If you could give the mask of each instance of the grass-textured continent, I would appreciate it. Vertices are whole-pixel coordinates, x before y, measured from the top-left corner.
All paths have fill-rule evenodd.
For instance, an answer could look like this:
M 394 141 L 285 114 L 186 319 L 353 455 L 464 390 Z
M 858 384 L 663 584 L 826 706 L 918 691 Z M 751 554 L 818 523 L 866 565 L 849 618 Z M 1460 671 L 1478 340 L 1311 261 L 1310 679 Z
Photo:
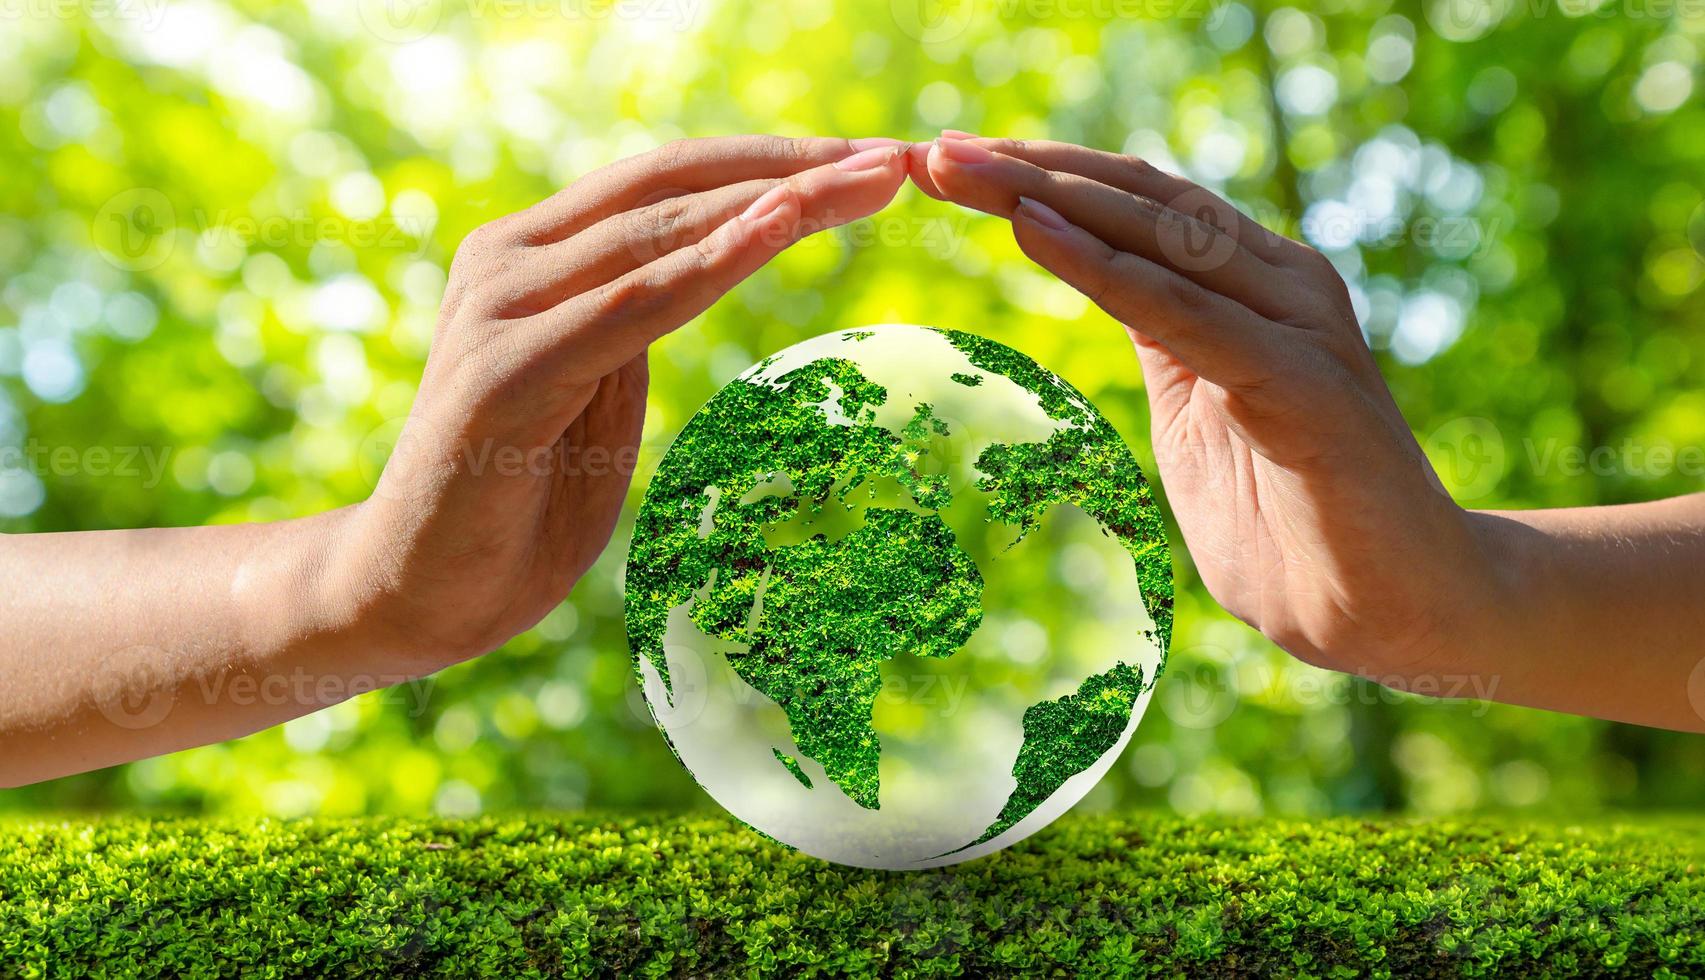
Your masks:
M 1151 639 L 1164 653 L 1170 642 L 1174 598 L 1172 568 L 1164 521 L 1144 475 L 1116 430 L 1075 387 L 1017 351 L 983 337 L 960 331 L 941 331 L 975 366 L 1004 376 L 1036 396 L 1049 417 L 1068 424 L 1044 442 L 989 446 L 976 462 L 984 476 L 977 488 L 994 496 L 989 516 L 1029 531 L 1049 509 L 1062 502 L 1077 505 L 1102 525 L 1133 558 L 1143 601 L 1156 627 Z
M 874 406 L 885 403 L 886 390 L 868 381 L 851 362 L 824 358 L 771 384 L 732 382 L 681 431 L 654 477 L 636 521 L 627 568 L 626 620 L 633 658 L 646 658 L 668 687 L 669 675 L 663 645 L 670 610 L 685 603 L 709 583 L 712 591 L 693 605 L 693 622 L 710 636 L 748 644 L 747 620 L 771 557 L 763 536 L 764 525 L 785 520 L 803 504 L 823 505 L 835 485 L 864 472 L 893 473 L 905 466 L 899 438 L 870 421 Z M 780 472 L 788 475 L 793 493 L 743 499 Z M 855 425 L 826 425 L 821 405 L 830 398 L 832 384 L 840 394 L 838 407 Z M 714 504 L 707 504 L 706 489 L 717 488 Z M 715 506 L 707 522 L 703 517 L 706 506 Z
M 795 778 L 799 783 L 807 789 L 812 789 L 812 783 L 808 775 L 803 770 L 794 756 L 784 753 L 780 749 L 772 748 L 773 755 Z
M 948 657 L 960 648 L 981 624 L 982 577 L 940 516 L 886 508 L 871 508 L 861 527 L 835 542 L 819 537 L 772 551 L 773 561 L 762 597 L 764 611 L 747 651 L 728 653 L 729 664 L 748 683 L 783 709 L 799 751 L 822 766 L 827 776 L 861 807 L 878 810 L 880 743 L 872 724 L 875 702 L 883 683 L 879 665 L 900 655 Z
M 640 818 L 580 814 L 468 820 L 0 820 L 0 976 L 255 977 L 952 976 L 1458 977 L 1523 976 L 1687 977 L 1705 975 L 1705 823 L 1529 825 L 1507 821 L 1188 819 L 1154 815 L 1063 819 L 1030 839 L 987 858 L 931 872 L 881 872 L 833 866 L 773 844 L 727 817 Z
M 982 580 L 974 562 L 937 514 L 871 507 L 860 528 L 835 541 L 820 534 L 796 545 L 770 548 L 763 533 L 794 515 L 844 505 L 841 498 L 862 483 L 887 477 L 909 492 L 919 507 L 932 511 L 951 503 L 945 479 L 918 472 L 916 441 L 947 426 L 923 403 L 900 435 L 874 423 L 874 410 L 888 395 L 847 360 L 824 358 L 769 382 L 732 382 L 684 428 L 652 483 L 637 521 L 628 565 L 628 629 L 635 663 L 643 657 L 669 683 L 663 644 L 669 610 L 690 601 L 693 625 L 709 636 L 733 645 L 725 654 L 735 673 L 785 711 L 797 747 L 859 806 L 878 809 L 880 744 L 872 726 L 873 707 L 882 685 L 880 663 L 903 653 L 944 658 L 958 649 L 980 625 Z M 827 422 L 824 406 L 832 404 L 849 424 Z M 784 491 L 769 492 L 779 475 L 786 478 Z
M 1086 679 L 1075 693 L 1031 706 L 1022 717 L 1024 739 L 1012 771 L 1017 784 L 998 817 L 974 843 L 991 840 L 1030 815 L 1072 776 L 1085 770 L 1115 746 L 1129 724 L 1134 705 L 1144 688 L 1142 668 L 1119 662 L 1113 669 Z

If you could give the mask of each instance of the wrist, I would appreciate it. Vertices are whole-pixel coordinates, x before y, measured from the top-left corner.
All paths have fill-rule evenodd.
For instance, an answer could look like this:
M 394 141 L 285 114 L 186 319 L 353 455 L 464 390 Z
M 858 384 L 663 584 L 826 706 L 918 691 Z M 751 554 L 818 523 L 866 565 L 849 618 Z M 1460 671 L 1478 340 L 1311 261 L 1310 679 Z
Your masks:
M 1528 662 L 1523 651 L 1534 635 L 1538 599 L 1545 561 L 1543 536 L 1529 526 L 1495 512 L 1463 510 L 1464 523 L 1470 537 L 1472 557 L 1464 573 L 1458 601 L 1446 627 L 1452 639 L 1451 670 L 1473 681 L 1484 698 L 1493 700 L 1499 687 L 1520 685 L 1523 679 L 1510 676 Z
M 244 631 L 243 644 L 262 664 L 288 663 L 339 672 L 380 669 L 389 653 L 374 627 L 376 605 L 371 579 L 354 567 L 355 535 L 359 519 L 358 507 L 344 507 L 307 518 L 276 524 L 238 571 L 233 586 L 233 598 L 240 613 Z
M 380 495 L 337 512 L 337 523 L 326 529 L 330 539 L 325 560 L 314 578 L 323 608 L 322 627 L 342 638 L 342 646 L 358 653 L 372 668 L 419 678 L 487 653 L 542 617 L 543 613 L 518 621 L 511 607 L 519 604 L 515 588 L 486 569 L 458 568 L 456 560 L 443 558 L 417 516 L 420 509 Z
M 1435 696 L 1473 696 L 1453 692 L 1484 689 L 1489 682 L 1480 676 L 1484 665 L 1498 662 L 1496 652 L 1506 635 L 1512 597 L 1520 593 L 1508 545 L 1495 523 L 1444 498 L 1414 515 L 1406 548 L 1399 552 L 1397 574 L 1387 576 L 1355 605 L 1364 611 L 1350 619 L 1378 625 L 1352 646 L 1354 657 L 1335 657 L 1340 668 L 1387 686 Z

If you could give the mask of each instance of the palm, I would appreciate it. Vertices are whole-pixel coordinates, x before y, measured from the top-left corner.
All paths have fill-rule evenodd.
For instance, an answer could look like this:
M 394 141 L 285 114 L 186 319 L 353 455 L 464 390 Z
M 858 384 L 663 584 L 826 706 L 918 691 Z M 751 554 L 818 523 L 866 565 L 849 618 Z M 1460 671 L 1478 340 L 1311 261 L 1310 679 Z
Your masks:
M 399 482 L 433 484 L 416 478 L 435 472 L 449 474 L 450 486 L 465 482 L 482 486 L 482 494 L 433 491 L 431 502 L 405 507 L 406 531 L 385 544 L 386 566 L 376 574 L 400 578 L 398 591 L 407 598 L 397 628 L 425 634 L 439 648 L 475 652 L 538 622 L 594 562 L 614 527 L 629 483 L 644 414 L 647 374 L 643 355 L 594 382 L 565 387 L 551 394 L 571 422 L 560 432 L 523 430 L 502 439 L 460 440 L 424 426 L 418 435 L 405 434 L 392 458 Z
M 1223 395 L 1162 349 L 1138 339 L 1138 348 L 1150 393 L 1153 443 L 1161 478 L 1198 572 L 1213 594 L 1244 619 L 1261 616 L 1263 596 L 1284 588 L 1284 553 L 1268 522 L 1279 501 L 1272 500 L 1270 467 L 1230 426 L 1217 402 Z
M 1414 613 L 1391 602 L 1385 621 L 1346 618 L 1361 598 L 1371 595 L 1387 600 L 1406 592 L 1393 578 L 1402 575 L 1406 563 L 1392 559 L 1431 544 L 1391 532 L 1393 515 L 1372 472 L 1343 479 L 1347 461 L 1333 447 L 1368 442 L 1369 436 L 1323 430 L 1319 416 L 1302 409 L 1295 418 L 1252 413 L 1227 391 L 1195 375 L 1164 350 L 1139 338 L 1138 347 L 1151 397 L 1154 446 L 1162 480 L 1202 581 L 1227 609 L 1304 656 L 1339 642 L 1346 627 L 1362 631 L 1357 642 L 1407 631 Z
M 612 532 L 632 478 L 644 418 L 649 376 L 643 354 L 601 380 L 585 398 L 586 405 L 559 440 L 556 457 L 559 463 L 550 486 L 541 536 L 550 552 L 539 556 L 539 572 L 552 576 L 563 588 L 577 580 L 597 559 Z

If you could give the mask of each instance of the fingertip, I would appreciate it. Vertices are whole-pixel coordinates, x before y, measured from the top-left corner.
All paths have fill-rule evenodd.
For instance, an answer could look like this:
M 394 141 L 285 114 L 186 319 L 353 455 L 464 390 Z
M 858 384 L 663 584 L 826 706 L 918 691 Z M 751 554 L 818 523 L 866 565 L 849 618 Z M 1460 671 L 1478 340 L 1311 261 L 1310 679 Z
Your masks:
M 914 185 L 927 196 L 937 200 L 946 200 L 945 195 L 936 184 L 928 169 L 928 159 L 933 142 L 913 143 L 907 152 L 906 169 L 909 177 Z
M 896 146 L 892 156 L 883 162 L 882 167 L 888 174 L 893 181 L 896 191 L 900 184 L 904 182 L 908 174 L 911 144 L 907 143 Z
M 912 145 L 907 141 L 886 137 L 868 137 L 847 140 L 851 153 L 861 152 L 865 150 L 882 147 L 891 147 L 895 146 L 908 147 Z
M 954 141 L 938 140 L 930 144 L 926 159 L 926 174 L 942 199 L 959 203 L 987 213 L 1005 216 L 1011 213 L 1012 201 L 1009 196 L 1004 203 L 996 199 L 1001 195 L 979 177 L 983 176 L 975 166 L 956 159 L 952 151 L 945 148 L 945 144 Z
M 874 169 L 886 165 L 894 154 L 894 148 L 890 146 L 868 147 L 829 165 L 837 170 L 850 173 L 856 173 Z
M 930 143 L 924 155 L 924 170 L 928 175 L 934 185 L 945 193 L 943 177 L 952 170 L 952 161 L 942 149 L 942 141 L 937 140 Z

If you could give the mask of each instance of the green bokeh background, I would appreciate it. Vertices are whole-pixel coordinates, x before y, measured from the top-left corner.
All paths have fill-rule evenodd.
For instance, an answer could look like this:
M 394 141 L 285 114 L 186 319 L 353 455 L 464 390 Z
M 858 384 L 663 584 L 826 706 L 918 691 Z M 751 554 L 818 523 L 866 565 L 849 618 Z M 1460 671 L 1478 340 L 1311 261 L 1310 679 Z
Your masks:
M 1705 484 L 1705 117 L 1698 94 L 1705 7 L 1682 0 L 1453 0 L 1431 4 L 1334 1 L 1304 9 L 1199 0 L 786 0 L 310 2 L 43 3 L 0 10 L 0 530 L 18 532 L 284 519 L 362 500 L 416 389 L 450 255 L 468 230 L 539 199 L 591 168 L 676 137 L 748 132 L 927 138 L 943 126 L 1127 150 L 1220 189 L 1272 227 L 1311 239 L 1339 261 L 1400 404 L 1454 490 L 1473 507 L 1609 504 L 1693 491 Z M 604 559 L 552 616 L 499 651 L 416 688 L 375 694 L 248 739 L 0 795 L 0 809 L 89 807 L 264 814 L 472 813 L 517 807 L 709 807 L 646 716 L 627 660 L 620 581 L 632 511 L 663 448 L 702 401 L 753 361 L 813 333 L 879 321 L 919 322 L 978 332 L 1027 352 L 1090 394 L 1153 472 L 1141 382 L 1123 332 L 1023 259 L 1003 222 L 962 212 L 907 190 L 881 217 L 797 247 L 655 349 L 647 442 L 626 519 Z M 1193 813 L 1523 810 L 1567 815 L 1705 803 L 1705 739 L 1480 703 L 1426 701 L 1300 665 L 1215 607 L 1175 539 L 1180 589 L 1172 666 L 1131 746 L 1084 808 L 1158 806 Z M 117 466 L 133 448 L 166 462 L 159 481 Z

